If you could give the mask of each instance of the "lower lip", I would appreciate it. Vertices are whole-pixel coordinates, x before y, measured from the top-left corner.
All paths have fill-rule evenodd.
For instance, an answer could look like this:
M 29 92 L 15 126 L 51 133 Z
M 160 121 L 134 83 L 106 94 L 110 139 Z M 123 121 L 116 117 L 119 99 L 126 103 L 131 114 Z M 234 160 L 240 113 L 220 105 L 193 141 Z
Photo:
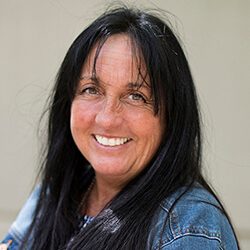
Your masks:
M 95 141 L 98 146 L 103 148 L 107 150 L 115 150 L 124 149 L 132 140 L 127 141 L 126 143 L 114 146 L 104 145 L 100 143 L 96 140 L 95 136 L 93 136 L 94 141 Z

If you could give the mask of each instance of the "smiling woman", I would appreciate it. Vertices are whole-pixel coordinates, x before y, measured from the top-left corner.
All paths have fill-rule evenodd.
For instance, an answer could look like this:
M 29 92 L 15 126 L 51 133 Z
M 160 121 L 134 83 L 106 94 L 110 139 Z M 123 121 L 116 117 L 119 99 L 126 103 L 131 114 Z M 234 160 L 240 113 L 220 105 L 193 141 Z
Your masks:
M 119 35 L 110 36 L 102 46 L 95 64 L 95 71 L 93 70 L 94 61 L 96 53 L 95 49 L 90 52 L 89 58 L 83 67 L 79 84 L 76 95 L 72 103 L 71 110 L 71 130 L 73 138 L 78 148 L 94 169 L 97 183 L 104 183 L 100 190 L 105 190 L 107 178 L 114 186 L 123 187 L 147 165 L 159 147 L 163 132 L 163 126 L 160 117 L 154 113 L 150 89 L 139 74 L 139 67 L 133 57 L 131 44 L 128 35 Z M 141 65 L 141 70 L 146 73 L 146 65 Z M 90 75 L 95 72 L 95 79 Z
M 237 249 L 238 245 L 230 220 L 224 208 L 201 174 L 201 138 L 198 106 L 195 89 L 187 61 L 180 45 L 171 29 L 159 18 L 143 11 L 123 7 L 108 12 L 99 17 L 76 38 L 66 55 L 60 69 L 51 99 L 48 127 L 48 143 L 40 178 L 41 182 L 34 191 L 10 229 L 1 247 L 11 249 L 105 249 L 109 250 L 156 249 Z

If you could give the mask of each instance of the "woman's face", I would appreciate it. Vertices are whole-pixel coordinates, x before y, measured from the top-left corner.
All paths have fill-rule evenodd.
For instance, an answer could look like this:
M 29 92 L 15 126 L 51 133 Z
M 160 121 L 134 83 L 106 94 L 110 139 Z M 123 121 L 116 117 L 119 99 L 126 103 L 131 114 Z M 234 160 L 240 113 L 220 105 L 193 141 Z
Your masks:
M 160 144 L 163 132 L 163 126 L 159 117 L 154 114 L 149 81 L 146 72 L 145 66 L 141 62 L 139 74 L 138 61 L 132 50 L 129 37 L 124 34 L 110 36 L 101 49 L 96 63 L 95 70 L 96 74 L 93 76 L 93 68 L 96 49 L 92 50 L 82 69 L 81 77 L 76 94 L 71 107 L 71 130 L 73 138 L 78 148 L 83 155 L 90 163 L 98 176 L 120 181 L 125 183 L 138 174 L 147 164 L 152 158 Z

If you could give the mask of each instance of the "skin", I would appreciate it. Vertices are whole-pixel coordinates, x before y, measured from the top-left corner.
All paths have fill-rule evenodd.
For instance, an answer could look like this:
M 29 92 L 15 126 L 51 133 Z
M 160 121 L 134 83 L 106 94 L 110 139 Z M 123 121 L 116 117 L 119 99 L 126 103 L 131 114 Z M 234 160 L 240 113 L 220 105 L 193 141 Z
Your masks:
M 12 241 L 13 240 L 9 240 L 6 244 L 0 244 L 0 250 L 7 250 L 10 245 L 11 245 Z
M 84 213 L 94 216 L 133 178 L 141 172 L 152 158 L 157 150 L 160 144 L 163 132 L 163 126 L 160 117 L 154 114 L 150 89 L 145 67 L 142 60 L 138 60 L 134 54 L 131 45 L 129 37 L 126 34 L 112 35 L 104 44 L 98 56 L 96 64 L 96 75 L 93 77 L 93 67 L 96 48 L 91 51 L 82 69 L 81 76 L 76 95 L 73 101 L 71 109 L 71 132 L 74 140 L 81 153 L 90 163 L 94 169 L 96 174 L 96 182 L 88 197 L 88 206 Z M 103 145 L 97 141 L 97 135 L 107 138 L 123 138 L 129 141 L 121 145 L 113 146 Z M 139 76 L 138 61 L 140 61 L 140 72 L 144 77 Z

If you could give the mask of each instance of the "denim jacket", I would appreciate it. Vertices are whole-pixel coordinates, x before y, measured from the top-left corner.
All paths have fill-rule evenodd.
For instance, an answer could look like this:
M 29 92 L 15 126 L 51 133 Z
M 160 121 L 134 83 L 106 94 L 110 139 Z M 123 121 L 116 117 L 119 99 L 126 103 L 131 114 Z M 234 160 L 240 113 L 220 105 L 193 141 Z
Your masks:
M 225 215 L 220 211 L 218 202 L 212 195 L 201 187 L 194 187 L 184 194 L 175 205 L 171 211 L 170 208 L 177 198 L 182 190 L 182 189 L 179 190 L 162 202 L 154 217 L 147 244 L 147 249 L 154 250 L 167 250 L 174 249 L 181 250 L 202 249 L 211 250 L 209 249 L 231 250 L 238 249 L 235 237 L 229 222 Z M 11 226 L 3 242 L 4 243 L 11 239 L 12 242 L 8 249 L 11 250 L 15 250 L 19 249 L 20 244 L 25 233 L 30 224 L 39 192 L 39 188 L 36 188 L 31 195 L 20 212 L 17 218 Z M 30 249 L 28 245 L 26 249 Z M 164 220 L 168 217 L 168 220 Z
M 201 187 L 195 187 L 191 189 L 180 198 L 171 211 L 170 208 L 179 196 L 183 189 L 180 189 L 162 203 L 158 211 L 153 219 L 150 236 L 148 240 L 148 249 L 157 250 L 159 249 L 164 250 L 176 249 L 181 250 L 185 249 L 186 250 L 203 249 L 210 250 L 214 249 L 227 250 L 233 250 L 238 249 L 236 240 L 231 226 L 226 216 L 223 214 L 217 201 L 208 191 Z M 169 216 L 166 225 L 163 224 L 167 216 Z

